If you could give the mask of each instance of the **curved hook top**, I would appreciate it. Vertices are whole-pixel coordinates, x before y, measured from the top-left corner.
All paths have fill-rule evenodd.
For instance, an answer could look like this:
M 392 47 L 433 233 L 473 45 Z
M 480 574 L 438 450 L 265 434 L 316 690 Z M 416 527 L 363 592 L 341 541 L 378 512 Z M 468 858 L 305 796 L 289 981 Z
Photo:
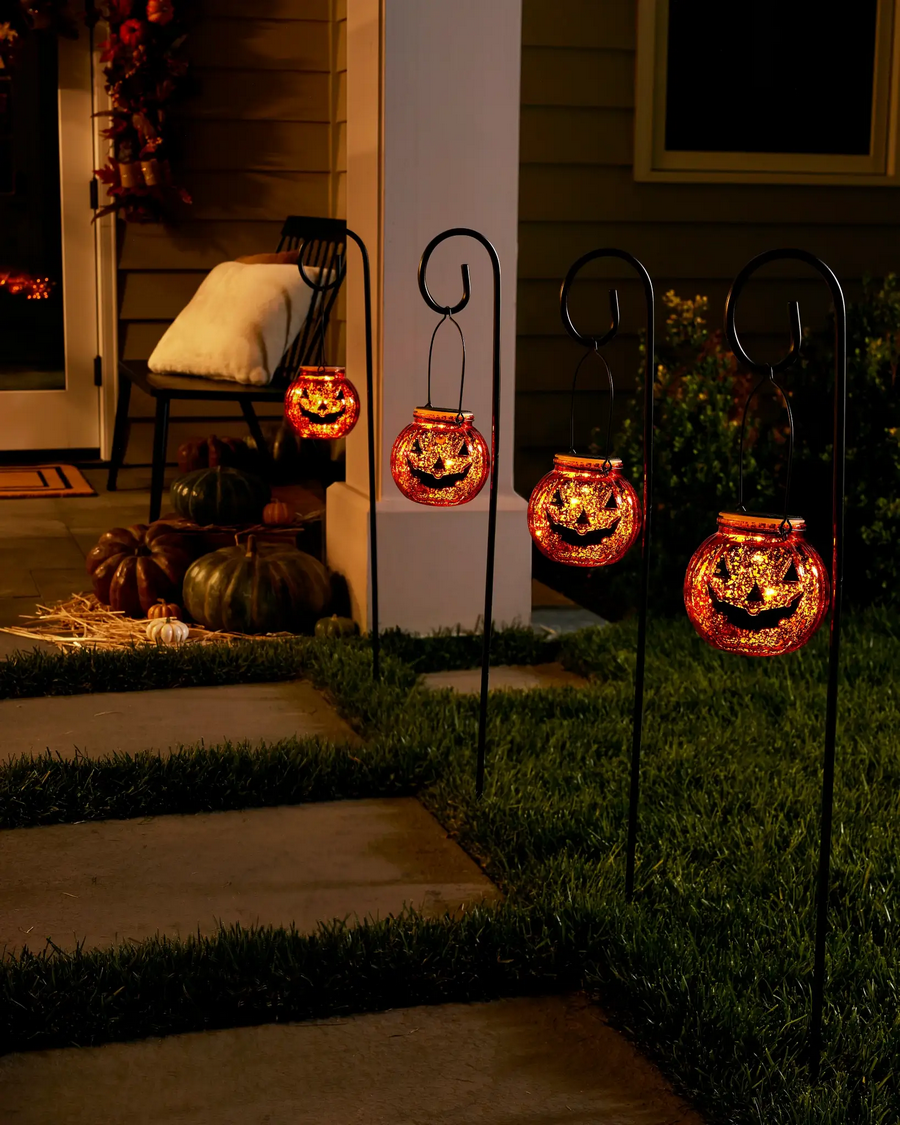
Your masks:
M 584 266 L 594 260 L 604 257 L 615 257 L 627 262 L 638 272 L 644 284 L 645 292 L 649 294 L 652 301 L 652 284 L 649 274 L 641 262 L 628 252 L 613 248 L 602 248 L 587 253 L 573 263 L 566 275 L 560 290 L 560 313 L 563 324 L 568 334 L 577 342 L 586 347 L 598 349 L 610 342 L 617 334 L 620 324 L 620 316 L 618 294 L 615 288 L 609 290 L 609 300 L 611 319 L 611 327 L 601 336 L 591 336 L 580 333 L 575 327 L 571 317 L 568 304 L 569 292 L 578 274 Z
M 765 252 L 755 257 L 743 267 L 736 277 L 727 296 L 725 310 L 725 331 L 730 347 L 740 363 L 752 372 L 762 375 L 771 369 L 775 373 L 780 373 L 794 364 L 799 357 L 802 340 L 802 326 L 798 302 L 792 300 L 788 305 L 791 344 L 787 354 L 774 364 L 756 362 L 749 357 L 739 339 L 735 322 L 735 317 L 737 302 L 745 284 L 756 270 L 771 262 L 781 260 L 798 260 L 814 268 L 826 282 L 832 295 L 836 317 L 836 329 L 843 340 L 846 313 L 845 300 L 841 285 L 833 271 L 820 259 L 807 251 L 796 248 L 781 248 Z
M 434 237 L 425 248 L 418 267 L 418 283 L 420 292 L 425 302 L 433 311 L 442 315 L 453 315 L 463 310 L 469 302 L 471 294 L 469 269 L 467 263 L 461 266 L 463 294 L 459 302 L 452 306 L 442 305 L 435 301 L 428 288 L 426 280 L 427 265 L 433 252 L 437 246 L 447 239 L 457 236 L 469 236 L 480 242 L 486 249 L 490 257 L 498 278 L 500 274 L 500 262 L 493 244 L 479 232 L 470 228 L 459 227 L 449 229 Z
M 337 288 L 342 284 L 346 267 L 344 255 L 337 253 L 336 258 L 337 269 L 333 271 L 334 276 L 331 282 L 324 284 L 312 279 L 307 275 L 303 261 L 303 253 L 306 247 L 307 239 L 299 246 L 297 262 L 299 272 L 303 280 L 311 289 L 321 292 L 325 292 Z M 319 273 L 323 272 L 319 268 Z

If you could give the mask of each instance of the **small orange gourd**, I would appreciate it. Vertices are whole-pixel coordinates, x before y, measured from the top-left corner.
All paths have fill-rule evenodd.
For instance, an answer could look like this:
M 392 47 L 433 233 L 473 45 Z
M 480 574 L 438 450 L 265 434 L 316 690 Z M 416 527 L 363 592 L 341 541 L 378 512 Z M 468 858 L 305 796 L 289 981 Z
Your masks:
M 157 603 L 149 607 L 147 614 L 148 619 L 161 619 L 169 618 L 177 620 L 181 618 L 181 609 L 177 604 L 171 603 L 167 603 L 163 598 L 159 598 Z
M 269 525 L 280 525 L 292 523 L 295 515 L 295 511 L 290 505 L 283 501 L 279 500 L 274 500 L 267 504 L 263 509 L 262 518 L 264 524 Z

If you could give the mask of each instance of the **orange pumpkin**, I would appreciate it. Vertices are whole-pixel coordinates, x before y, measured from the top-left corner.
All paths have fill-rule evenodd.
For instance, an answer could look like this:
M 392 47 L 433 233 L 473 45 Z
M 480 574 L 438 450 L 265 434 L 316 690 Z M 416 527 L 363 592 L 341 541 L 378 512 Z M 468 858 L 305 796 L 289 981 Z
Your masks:
M 279 500 L 273 500 L 264 507 L 262 515 L 262 522 L 267 525 L 282 525 L 292 523 L 295 515 L 295 511 L 290 505 L 283 501 Z
M 150 606 L 147 612 L 148 619 L 170 618 L 175 619 L 180 619 L 181 615 L 181 609 L 176 603 L 167 603 L 164 598 L 160 598 L 155 605 Z

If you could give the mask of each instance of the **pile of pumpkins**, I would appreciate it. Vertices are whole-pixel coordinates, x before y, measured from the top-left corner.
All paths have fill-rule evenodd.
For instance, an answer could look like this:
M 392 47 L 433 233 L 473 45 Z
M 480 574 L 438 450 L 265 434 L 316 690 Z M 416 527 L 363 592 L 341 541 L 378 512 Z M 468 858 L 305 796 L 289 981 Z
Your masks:
M 185 639 L 187 626 L 179 619 L 184 615 L 208 629 L 235 633 L 310 632 L 332 600 L 331 578 L 319 560 L 289 544 L 258 542 L 254 535 L 236 536 L 235 546 L 224 547 L 196 558 L 194 539 L 163 521 L 107 530 L 87 557 L 87 569 L 98 601 L 133 618 L 149 617 L 148 635 L 167 644 Z M 268 483 L 241 469 L 216 463 L 189 472 L 172 483 L 171 500 L 178 515 L 200 526 L 291 523 L 293 511 L 280 501 L 271 502 Z M 209 461 L 217 454 L 210 438 Z

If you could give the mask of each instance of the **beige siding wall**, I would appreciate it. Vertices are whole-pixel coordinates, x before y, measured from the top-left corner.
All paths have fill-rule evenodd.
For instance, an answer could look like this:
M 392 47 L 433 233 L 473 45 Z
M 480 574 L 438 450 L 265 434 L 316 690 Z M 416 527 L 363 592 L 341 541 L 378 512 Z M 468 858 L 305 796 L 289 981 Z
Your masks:
M 548 467 L 551 453 L 564 447 L 568 432 L 568 387 L 580 350 L 563 333 L 558 314 L 558 289 L 569 264 L 582 253 L 601 246 L 618 246 L 635 254 L 654 276 L 658 297 L 672 287 L 682 296 L 709 295 L 711 327 L 720 327 L 729 280 L 752 255 L 781 244 L 804 247 L 826 259 L 853 295 L 866 271 L 877 276 L 900 267 L 900 189 L 755 185 L 635 183 L 632 172 L 635 3 L 625 0 L 524 0 L 523 25 L 516 447 L 516 486 L 525 494 Z M 740 330 L 755 339 L 761 353 L 780 354 L 787 338 L 786 301 L 798 298 L 806 325 L 821 325 L 828 305 L 824 287 L 798 265 L 767 273 L 744 295 Z M 642 317 L 641 292 L 627 266 L 612 262 L 588 270 L 572 304 L 578 325 L 592 333 L 609 323 L 607 289 L 618 287 L 623 315 L 623 336 L 607 352 L 621 388 L 633 388 L 637 359 L 636 332 Z M 606 406 L 595 391 L 585 391 L 578 415 L 584 436 Z M 727 96 L 727 67 L 710 59 L 710 97 Z M 586 364 L 582 376 L 587 385 L 599 378 Z
M 251 5 L 235 0 L 207 0 L 202 18 L 188 41 L 188 52 L 199 86 L 198 94 L 185 103 L 176 126 L 183 146 L 183 176 L 194 202 L 187 219 L 176 227 L 126 225 L 120 243 L 120 341 L 124 358 L 147 358 L 171 320 L 191 297 L 209 268 L 235 256 L 275 249 L 284 217 L 289 214 L 331 215 L 336 196 L 335 175 L 337 80 L 334 67 L 337 33 L 332 0 L 263 0 Z M 247 433 L 242 421 L 198 424 L 190 416 L 211 413 L 210 404 L 174 403 L 168 460 L 172 461 L 179 441 L 196 432 Z M 128 463 L 150 460 L 153 402 L 135 389 L 130 410 L 135 422 L 127 456 Z M 239 409 L 218 405 L 212 408 L 222 416 L 239 419 Z
M 347 0 L 332 0 L 333 6 L 332 75 L 332 124 L 331 157 L 332 179 L 331 213 L 334 217 L 346 219 L 346 187 L 347 165 L 346 129 L 347 121 Z M 333 315 L 331 345 L 333 361 L 339 363 L 345 362 L 346 295 L 343 290 L 339 295 Z M 356 254 L 355 249 L 351 248 L 347 254 Z

